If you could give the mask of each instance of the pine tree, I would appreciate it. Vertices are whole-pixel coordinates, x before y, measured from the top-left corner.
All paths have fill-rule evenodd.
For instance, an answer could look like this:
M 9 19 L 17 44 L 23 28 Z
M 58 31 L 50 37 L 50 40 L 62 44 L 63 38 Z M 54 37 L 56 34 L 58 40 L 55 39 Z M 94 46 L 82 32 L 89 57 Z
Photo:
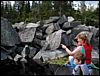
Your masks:
M 1 16 L 4 16 L 4 3 L 5 2 L 1 1 Z

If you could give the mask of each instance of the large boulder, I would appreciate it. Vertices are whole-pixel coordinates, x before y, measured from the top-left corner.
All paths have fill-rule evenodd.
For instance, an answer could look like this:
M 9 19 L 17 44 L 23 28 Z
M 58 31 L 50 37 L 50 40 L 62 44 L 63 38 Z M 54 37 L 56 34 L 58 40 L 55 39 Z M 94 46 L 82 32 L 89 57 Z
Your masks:
M 62 29 L 67 29 L 65 30 L 70 29 L 71 29 L 75 27 L 78 28 L 76 27 L 80 28 L 78 27 L 81 23 L 81 21 L 74 21 L 70 22 L 65 22 L 63 26 L 62 25 Z
M 19 35 L 22 42 L 27 42 L 28 43 L 33 41 L 35 35 L 36 29 L 37 28 L 27 28 L 24 30 L 19 32 Z
M 47 36 L 46 40 L 49 46 L 48 49 L 53 50 L 57 49 L 60 45 L 61 43 L 61 36 L 62 32 L 65 32 L 63 30 L 59 30 Z
M 6 19 L 2 17 L 1 18 L 1 45 L 6 46 L 15 46 L 15 44 L 20 44 L 21 40 L 20 42 L 20 38 L 18 34 L 14 28 L 13 28 L 11 23 Z

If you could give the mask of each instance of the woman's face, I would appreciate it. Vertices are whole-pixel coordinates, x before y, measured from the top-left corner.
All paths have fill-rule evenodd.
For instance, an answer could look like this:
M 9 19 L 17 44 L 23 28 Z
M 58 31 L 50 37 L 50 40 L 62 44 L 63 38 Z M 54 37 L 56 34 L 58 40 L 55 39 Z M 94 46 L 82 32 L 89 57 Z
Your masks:
M 85 42 L 83 40 L 78 38 L 77 41 L 77 45 L 81 45 Z

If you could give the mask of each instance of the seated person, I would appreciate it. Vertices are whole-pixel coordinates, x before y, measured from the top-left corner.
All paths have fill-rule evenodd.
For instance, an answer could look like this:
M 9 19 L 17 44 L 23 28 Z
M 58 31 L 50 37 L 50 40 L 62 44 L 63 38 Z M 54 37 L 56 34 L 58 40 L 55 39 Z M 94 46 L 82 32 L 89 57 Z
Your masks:
M 75 75 L 89 75 L 89 69 L 85 63 L 85 59 L 86 59 L 84 54 L 83 54 L 79 51 L 75 53 L 74 56 L 74 64 L 76 64 L 75 68 L 73 70 L 72 74 Z

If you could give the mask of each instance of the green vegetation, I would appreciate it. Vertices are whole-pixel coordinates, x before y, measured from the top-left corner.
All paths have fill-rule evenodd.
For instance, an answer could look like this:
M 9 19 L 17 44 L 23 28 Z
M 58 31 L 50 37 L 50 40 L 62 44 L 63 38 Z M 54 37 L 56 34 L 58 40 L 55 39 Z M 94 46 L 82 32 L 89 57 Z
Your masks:
M 58 59 L 49 60 L 48 63 L 53 64 L 58 64 L 62 65 L 65 64 L 68 59 L 68 56 L 64 56 L 66 57 L 56 58 Z
M 64 13 L 67 16 L 72 16 L 76 19 L 74 20 L 81 20 L 83 24 L 85 23 L 88 27 L 89 25 L 99 27 L 99 4 L 98 2 L 98 6 L 95 10 L 92 5 L 91 7 L 90 5 L 90 8 L 86 7 L 85 2 L 86 1 L 80 1 L 81 6 L 80 4 L 79 8 L 80 7 L 78 10 L 76 10 L 72 7 L 76 5 L 73 4 L 73 1 L 32 1 L 32 5 L 31 6 L 29 1 L 13 1 L 15 2 L 13 6 L 11 6 L 11 2 L 9 1 L 1 1 L 1 16 L 2 16 L 6 18 L 11 22 L 14 24 L 15 23 L 23 21 L 28 22 L 36 22 L 40 20 L 44 20 L 47 19 L 52 16 L 59 16 L 59 17 L 63 15 Z

